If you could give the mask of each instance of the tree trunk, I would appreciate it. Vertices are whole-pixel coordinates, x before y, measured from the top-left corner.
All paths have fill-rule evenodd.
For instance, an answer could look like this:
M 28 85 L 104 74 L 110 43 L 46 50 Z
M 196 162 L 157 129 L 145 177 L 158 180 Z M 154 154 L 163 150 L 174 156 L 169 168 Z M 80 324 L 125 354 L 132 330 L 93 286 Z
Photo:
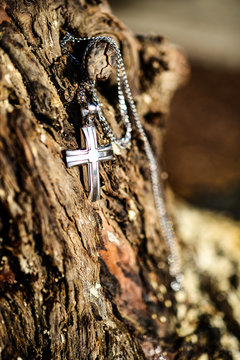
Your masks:
M 2 22 L 0 39 L 1 93 L 0 152 L 1 165 L 0 212 L 1 246 L 0 295 L 0 359 L 161 359 L 160 345 L 170 358 L 197 358 L 200 346 L 176 336 L 176 300 L 170 285 L 171 279 L 167 260 L 168 252 L 162 236 L 154 204 L 148 164 L 139 135 L 135 129 L 131 150 L 120 152 L 113 162 L 101 164 L 102 199 L 96 203 L 90 202 L 78 168 L 67 169 L 64 158 L 64 150 L 79 148 L 80 109 L 76 97 L 79 81 L 79 71 L 62 52 L 60 41 L 66 30 L 77 36 L 108 35 L 115 39 L 121 48 L 129 80 L 141 117 L 157 158 L 161 161 L 162 142 L 170 101 L 176 89 L 185 82 L 189 71 L 184 56 L 162 37 L 134 37 L 111 12 L 106 1 L 58 1 L 14 2 L 7 0 L 1 9 Z M 110 124 L 116 134 L 121 134 L 121 127 L 116 121 L 114 101 L 116 82 L 113 77 L 107 81 L 99 84 L 103 109 Z M 109 49 L 101 48 L 100 54 L 95 51 L 96 63 L 88 69 L 92 76 L 106 78 L 112 70 Z M 98 123 L 99 140 L 103 133 Z M 76 54 L 81 54 L 80 50 L 76 48 Z

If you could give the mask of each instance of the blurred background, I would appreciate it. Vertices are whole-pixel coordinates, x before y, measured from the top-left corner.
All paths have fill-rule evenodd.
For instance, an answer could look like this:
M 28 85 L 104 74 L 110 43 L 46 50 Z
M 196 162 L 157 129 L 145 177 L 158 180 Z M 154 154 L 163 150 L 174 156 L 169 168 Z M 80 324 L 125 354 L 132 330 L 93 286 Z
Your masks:
M 165 36 L 172 42 L 182 47 L 190 62 L 192 73 L 189 83 L 175 95 L 172 104 L 165 146 L 165 164 L 169 177 L 169 182 L 176 194 L 196 205 L 222 212 L 239 220 L 240 216 L 240 50 L 240 0 L 138 0 L 109 0 L 110 4 L 115 15 L 136 34 L 157 34 Z

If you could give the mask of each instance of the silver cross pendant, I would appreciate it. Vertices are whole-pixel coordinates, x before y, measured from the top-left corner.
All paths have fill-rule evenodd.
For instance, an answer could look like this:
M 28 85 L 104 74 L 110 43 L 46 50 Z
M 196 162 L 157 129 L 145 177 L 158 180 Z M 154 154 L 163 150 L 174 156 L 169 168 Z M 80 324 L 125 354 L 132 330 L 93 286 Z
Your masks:
M 107 145 L 98 147 L 96 132 L 96 127 L 92 125 L 87 125 L 82 128 L 83 133 L 85 137 L 85 143 L 86 147 L 85 149 L 75 150 L 66 151 L 66 162 L 68 167 L 87 164 L 88 166 L 88 181 L 91 201 L 93 202 L 100 199 L 100 186 L 99 163 L 100 161 L 113 160 L 113 153 L 112 144 Z

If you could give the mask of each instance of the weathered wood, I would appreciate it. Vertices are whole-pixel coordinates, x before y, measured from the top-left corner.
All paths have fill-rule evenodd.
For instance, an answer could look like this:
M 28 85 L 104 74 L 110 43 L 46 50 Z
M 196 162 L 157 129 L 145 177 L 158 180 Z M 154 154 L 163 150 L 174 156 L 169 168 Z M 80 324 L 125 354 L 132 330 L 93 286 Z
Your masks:
M 154 205 L 147 161 L 138 134 L 134 131 L 132 149 L 119 153 L 114 162 L 101 164 L 102 200 L 95 205 L 89 201 L 77 168 L 67 169 L 64 160 L 64 150 L 77 148 L 79 144 L 80 111 L 77 96 L 80 70 L 61 53 L 60 40 L 66 30 L 77 36 L 109 35 L 116 39 L 121 48 L 129 79 L 141 117 L 156 154 L 161 162 L 162 141 L 171 98 L 178 87 L 186 80 L 189 71 L 184 56 L 161 37 L 135 37 L 114 17 L 105 1 L 58 2 L 49 0 L 33 2 L 6 2 L 2 9 L 5 18 L 0 27 L 1 105 L 0 144 L 0 198 L 1 261 L 0 278 L 0 353 L 2 359 L 160 359 L 160 343 L 170 358 L 195 359 L 203 353 L 203 344 L 211 345 L 211 325 L 199 321 L 200 344 L 176 334 L 178 324 L 176 300 L 170 286 L 167 258 L 168 252 L 162 238 Z M 120 135 L 122 130 L 115 113 L 116 81 L 113 74 L 108 82 L 98 84 L 104 112 L 116 135 Z M 112 54 L 104 46 L 92 51 L 89 61 L 91 76 L 107 78 L 112 70 L 106 63 L 115 64 L 107 60 Z M 107 140 L 97 123 L 99 143 L 104 144 Z M 73 47 L 74 54 L 80 57 L 81 45 Z M 214 356 L 220 353 L 221 347 L 219 340 Z M 205 334 L 200 331 L 204 326 L 210 331 Z

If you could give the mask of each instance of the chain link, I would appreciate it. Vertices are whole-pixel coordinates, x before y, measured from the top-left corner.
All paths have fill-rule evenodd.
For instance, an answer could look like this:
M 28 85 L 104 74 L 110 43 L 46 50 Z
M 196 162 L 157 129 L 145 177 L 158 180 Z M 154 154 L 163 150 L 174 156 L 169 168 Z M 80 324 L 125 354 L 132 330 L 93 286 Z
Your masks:
M 121 71 L 124 67 L 122 59 L 121 53 L 115 41 L 109 37 L 104 36 L 79 38 L 74 38 L 71 34 L 67 33 L 67 34 L 62 41 L 61 44 L 65 53 L 69 54 L 75 62 L 80 63 L 67 49 L 67 43 L 70 41 L 76 43 L 84 41 L 90 41 L 86 48 L 84 52 L 83 59 L 83 63 L 86 63 L 86 57 L 90 50 L 96 42 L 104 41 L 112 45 L 116 51 L 117 57 L 117 79 L 118 97 L 118 101 L 120 113 L 121 118 L 125 126 L 126 130 L 125 134 L 122 138 L 118 139 L 113 133 L 102 111 L 102 107 L 96 92 L 96 87 L 95 81 L 88 79 L 88 84 L 90 89 L 92 93 L 93 99 L 98 106 L 97 107 L 98 117 L 104 131 L 113 143 L 114 143 L 121 148 L 130 148 L 131 144 L 131 140 L 132 126 L 131 122 L 129 118 L 127 107 L 124 94 L 122 89 L 123 77 L 123 72 Z
M 170 254 L 168 259 L 170 271 L 170 275 L 176 279 L 171 282 L 171 286 L 174 291 L 180 291 L 183 287 L 183 279 L 184 277 L 181 268 L 181 263 L 178 248 L 176 236 L 173 228 L 173 224 L 167 213 L 163 192 L 163 187 L 159 177 L 159 169 L 148 139 L 139 117 L 129 84 L 121 53 L 119 47 L 113 39 L 107 36 L 102 36 L 78 38 L 72 36 L 71 34 L 67 33 L 61 43 L 63 49 L 66 53 L 70 54 L 67 48 L 67 42 L 72 41 L 70 42 L 78 43 L 84 41 L 89 41 L 85 51 L 85 56 L 90 49 L 95 43 L 104 41 L 113 46 L 116 52 L 117 58 L 117 82 L 119 107 L 121 116 L 126 128 L 126 133 L 121 139 L 117 139 L 113 133 L 101 109 L 101 104 L 98 98 L 96 90 L 95 81 L 89 81 L 90 86 L 93 96 L 94 101 L 98 104 L 98 117 L 104 131 L 108 136 L 110 140 L 122 148 L 128 148 L 131 144 L 131 139 L 132 125 L 128 113 L 128 108 L 126 104 L 125 97 L 126 97 L 131 113 L 140 136 L 144 144 L 145 151 L 149 164 L 153 192 L 160 225 L 163 236 L 169 248 Z M 75 61 L 79 62 L 72 54 L 71 55 Z

